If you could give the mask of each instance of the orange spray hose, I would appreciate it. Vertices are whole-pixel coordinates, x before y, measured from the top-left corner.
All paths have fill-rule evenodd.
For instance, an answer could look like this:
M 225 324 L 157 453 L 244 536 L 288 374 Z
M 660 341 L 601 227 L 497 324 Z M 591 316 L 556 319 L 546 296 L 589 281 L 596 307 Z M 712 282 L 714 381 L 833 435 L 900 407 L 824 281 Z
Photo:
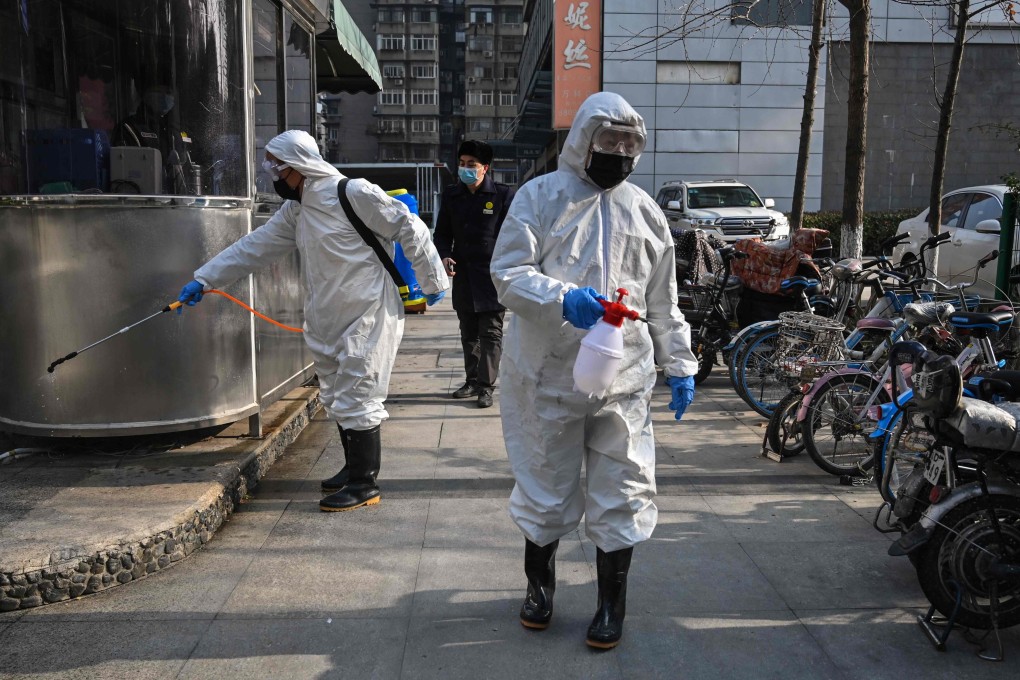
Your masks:
M 226 298 L 245 309 L 256 316 L 280 328 L 292 332 L 300 333 L 304 331 L 300 328 L 297 328 L 285 325 L 259 312 L 242 301 L 234 297 L 227 293 L 217 289 L 210 289 L 204 294 L 216 294 Z

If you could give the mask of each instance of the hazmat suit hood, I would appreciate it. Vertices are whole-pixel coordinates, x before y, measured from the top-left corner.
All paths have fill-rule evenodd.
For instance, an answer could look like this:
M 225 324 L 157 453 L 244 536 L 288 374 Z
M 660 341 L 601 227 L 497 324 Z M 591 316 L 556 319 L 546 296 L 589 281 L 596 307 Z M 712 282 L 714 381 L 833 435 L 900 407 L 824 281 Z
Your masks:
M 598 92 L 588 97 L 579 108 L 570 129 L 559 158 L 561 167 L 568 168 L 572 172 L 585 181 L 591 183 L 585 171 L 592 136 L 598 127 L 605 122 L 617 122 L 632 125 L 643 134 L 648 136 L 643 119 L 623 97 L 613 92 Z M 633 158 L 635 168 L 640 158 L 639 154 Z
M 298 130 L 290 130 L 277 135 L 266 144 L 265 150 L 297 171 L 306 178 L 314 179 L 341 175 L 337 169 L 322 158 L 314 138 L 306 132 Z

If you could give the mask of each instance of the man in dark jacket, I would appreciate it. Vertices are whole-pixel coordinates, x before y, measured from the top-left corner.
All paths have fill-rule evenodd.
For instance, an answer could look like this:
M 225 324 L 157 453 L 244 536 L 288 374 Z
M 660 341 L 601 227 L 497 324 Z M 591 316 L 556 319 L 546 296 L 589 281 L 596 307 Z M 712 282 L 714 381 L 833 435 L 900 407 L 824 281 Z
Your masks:
M 499 303 L 490 274 L 490 262 L 497 237 L 514 195 L 512 187 L 494 182 L 487 174 L 494 154 L 486 142 L 466 140 L 458 148 L 458 182 L 444 189 L 434 237 L 435 245 L 453 282 L 453 306 L 458 315 L 465 363 L 466 383 L 451 394 L 453 398 L 477 397 L 479 408 L 486 408 L 492 405 L 493 386 L 497 376 L 502 346 L 502 333 L 505 308 Z

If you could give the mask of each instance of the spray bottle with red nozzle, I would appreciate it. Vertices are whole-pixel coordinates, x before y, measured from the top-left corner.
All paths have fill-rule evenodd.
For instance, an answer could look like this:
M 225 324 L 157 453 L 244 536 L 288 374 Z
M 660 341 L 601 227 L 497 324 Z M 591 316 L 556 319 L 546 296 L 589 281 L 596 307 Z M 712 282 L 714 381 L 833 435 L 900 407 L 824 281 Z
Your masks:
M 620 362 L 623 357 L 623 336 L 622 325 L 625 319 L 648 321 L 622 303 L 622 298 L 629 294 L 627 290 L 618 288 L 616 301 L 598 300 L 605 310 L 603 316 L 581 341 L 581 345 L 573 368 L 574 390 L 589 396 L 603 397 L 618 374 Z

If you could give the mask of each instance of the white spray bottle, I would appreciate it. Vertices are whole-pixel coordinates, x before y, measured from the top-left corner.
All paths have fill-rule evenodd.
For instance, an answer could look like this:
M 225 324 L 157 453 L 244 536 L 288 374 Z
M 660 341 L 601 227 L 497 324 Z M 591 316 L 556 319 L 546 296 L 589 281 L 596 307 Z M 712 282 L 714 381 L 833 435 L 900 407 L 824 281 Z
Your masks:
M 623 297 L 629 294 L 627 290 L 618 288 L 616 301 L 598 300 L 606 310 L 603 316 L 581 341 L 581 345 L 573 368 L 574 390 L 590 396 L 603 397 L 619 372 L 620 361 L 623 357 L 623 335 L 622 326 L 624 319 L 643 320 L 637 312 L 625 306 L 622 302 Z

